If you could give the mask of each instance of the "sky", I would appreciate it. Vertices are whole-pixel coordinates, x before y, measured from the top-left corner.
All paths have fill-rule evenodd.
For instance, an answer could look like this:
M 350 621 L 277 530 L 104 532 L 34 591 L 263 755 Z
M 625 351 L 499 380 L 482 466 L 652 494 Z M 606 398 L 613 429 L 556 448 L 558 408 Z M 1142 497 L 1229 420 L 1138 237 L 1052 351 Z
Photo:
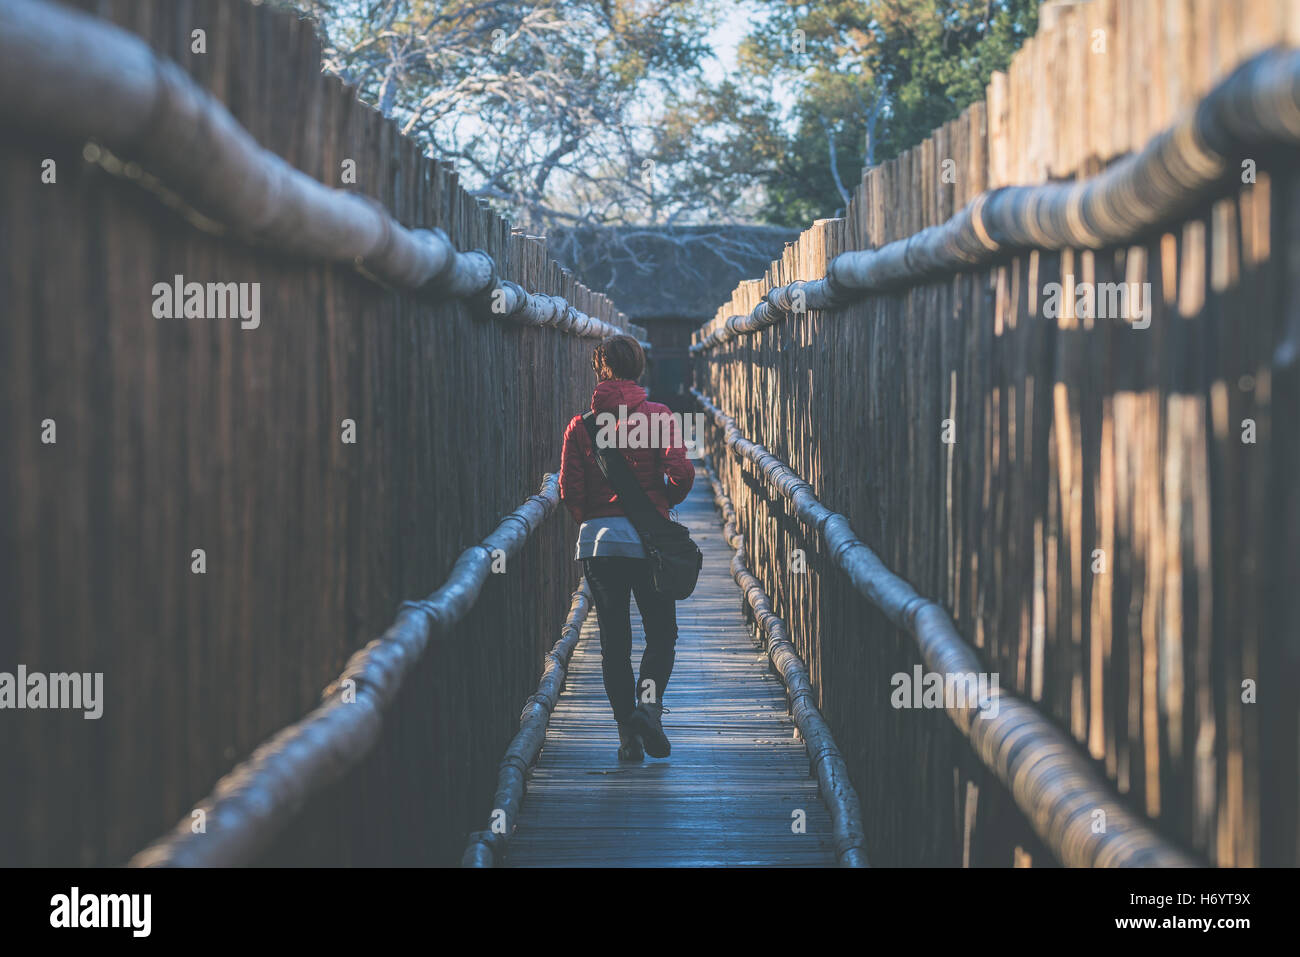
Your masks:
M 736 61 L 735 57 L 737 47 L 757 14 L 757 9 L 754 4 L 741 2 L 721 4 L 721 15 L 719 25 L 710 33 L 710 45 L 713 49 L 716 58 L 706 62 L 704 72 L 710 81 L 716 81 L 735 69 Z

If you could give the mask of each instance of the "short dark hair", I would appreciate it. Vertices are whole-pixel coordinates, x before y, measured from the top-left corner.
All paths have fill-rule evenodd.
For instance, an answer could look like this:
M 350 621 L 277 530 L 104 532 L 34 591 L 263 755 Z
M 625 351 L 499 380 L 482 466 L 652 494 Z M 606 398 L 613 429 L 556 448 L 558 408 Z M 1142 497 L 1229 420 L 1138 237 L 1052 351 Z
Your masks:
M 612 377 L 620 379 L 637 380 L 645 369 L 645 354 L 638 340 L 629 335 L 617 335 L 604 340 L 596 346 L 593 356 L 593 366 L 599 372 L 603 366 Z

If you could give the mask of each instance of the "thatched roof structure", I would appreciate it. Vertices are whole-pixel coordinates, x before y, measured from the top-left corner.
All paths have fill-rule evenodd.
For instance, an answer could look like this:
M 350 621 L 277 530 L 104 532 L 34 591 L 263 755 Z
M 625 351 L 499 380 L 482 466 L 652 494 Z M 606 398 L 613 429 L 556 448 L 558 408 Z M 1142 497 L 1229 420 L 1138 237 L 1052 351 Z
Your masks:
M 642 226 L 553 228 L 547 236 L 548 253 L 565 267 L 572 269 L 586 286 L 611 296 L 620 310 L 635 322 L 651 319 L 676 318 L 699 325 L 711 318 L 741 280 L 761 277 L 771 261 L 779 257 L 785 244 L 798 238 L 798 231 L 779 227 L 719 224 L 707 226 L 662 227 Z

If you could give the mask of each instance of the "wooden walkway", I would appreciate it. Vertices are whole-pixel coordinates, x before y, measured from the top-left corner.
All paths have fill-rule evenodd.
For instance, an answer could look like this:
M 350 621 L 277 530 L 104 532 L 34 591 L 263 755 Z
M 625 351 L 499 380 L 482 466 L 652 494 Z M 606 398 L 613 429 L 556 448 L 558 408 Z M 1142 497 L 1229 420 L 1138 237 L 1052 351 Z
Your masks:
M 693 490 L 677 511 L 705 555 L 696 594 L 678 606 L 679 634 L 675 667 L 665 695 L 664 725 L 673 747 L 671 757 L 635 765 L 618 763 L 616 727 L 603 689 L 596 613 L 590 612 L 572 660 L 564 694 L 551 718 L 545 746 L 533 771 L 506 864 L 510 866 L 834 866 L 829 815 L 817 794 L 802 741 L 795 739 L 780 680 L 768 669 L 766 656 L 754 642 L 741 616 L 742 597 L 728 570 L 732 552 L 723 539 L 705 474 L 698 469 Z M 643 648 L 639 620 L 634 611 L 634 668 Z M 796 809 L 806 813 L 806 833 L 793 833 Z

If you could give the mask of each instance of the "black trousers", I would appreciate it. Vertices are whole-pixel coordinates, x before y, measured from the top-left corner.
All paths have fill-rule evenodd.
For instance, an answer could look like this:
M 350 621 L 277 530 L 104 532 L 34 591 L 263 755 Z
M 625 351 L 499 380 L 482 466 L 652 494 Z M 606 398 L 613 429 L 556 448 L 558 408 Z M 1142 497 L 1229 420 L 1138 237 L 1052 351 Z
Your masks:
M 652 589 L 647 559 L 608 557 L 583 559 L 585 573 L 598 616 L 604 686 L 615 717 L 619 722 L 626 721 L 640 701 L 660 703 L 674 663 L 677 628 L 674 601 Z M 634 594 L 645 632 L 645 649 L 641 659 L 639 681 L 634 684 L 631 657 L 630 595 Z

